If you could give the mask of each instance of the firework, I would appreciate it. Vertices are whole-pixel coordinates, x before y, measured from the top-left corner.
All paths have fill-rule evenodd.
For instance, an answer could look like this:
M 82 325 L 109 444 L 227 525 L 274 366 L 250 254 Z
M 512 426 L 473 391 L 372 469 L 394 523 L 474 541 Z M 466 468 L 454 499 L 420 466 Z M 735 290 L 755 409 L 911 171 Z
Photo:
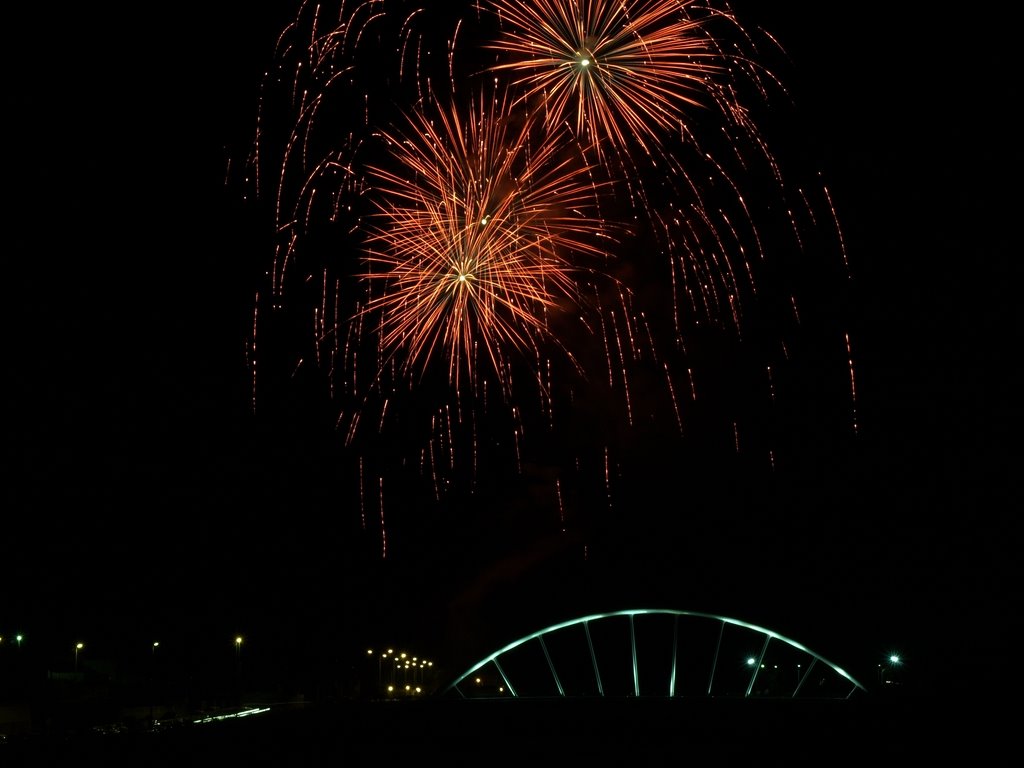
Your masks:
M 586 135 L 598 150 L 607 142 L 622 150 L 635 142 L 649 152 L 669 132 L 687 129 L 691 109 L 701 118 L 706 110 L 729 101 L 724 90 L 736 64 L 733 56 L 725 54 L 713 30 L 715 23 L 732 16 L 689 0 L 539 0 L 530 4 L 509 0 L 486 0 L 484 5 L 500 18 L 503 27 L 491 47 L 504 53 L 491 70 L 509 73 L 524 99 L 542 98 L 549 124 L 569 123 L 578 135 Z
M 508 75 L 524 101 L 543 110 L 548 127 L 566 126 L 597 154 L 634 209 L 621 214 L 645 217 L 676 293 L 677 330 L 701 318 L 740 327 L 742 297 L 757 290 L 753 263 L 764 257 L 759 225 L 745 201 L 756 186 L 750 183 L 756 154 L 772 182 L 782 187 L 776 164 L 754 121 L 747 99 L 768 97 L 767 84 L 777 81 L 757 55 L 752 37 L 729 11 L 689 0 L 543 0 L 531 3 L 489 0 L 483 4 L 499 22 L 499 31 L 488 47 L 502 52 L 488 71 Z
M 405 481 L 384 483 L 383 474 L 416 468 L 438 500 L 452 489 L 455 474 L 475 475 L 486 458 L 538 469 L 548 481 L 559 527 L 569 527 L 578 508 L 612 510 L 629 463 L 668 461 L 644 447 L 683 437 L 709 447 L 708 434 L 724 435 L 728 454 L 754 453 L 774 467 L 778 451 L 745 431 L 752 420 L 729 398 L 756 378 L 764 381 L 765 408 L 781 402 L 793 345 L 785 339 L 801 321 L 788 271 L 806 251 L 821 250 L 805 228 L 835 237 L 806 188 L 791 189 L 754 117 L 777 81 L 732 13 L 687 0 L 489 0 L 416 6 L 408 0 L 336 0 L 332 7 L 306 3 L 284 33 L 262 95 L 252 178 L 273 189 L 274 258 L 251 348 L 254 371 L 256 330 L 294 319 L 305 353 L 289 374 L 313 367 L 328 371 L 329 395 L 346 448 L 358 454 L 360 493 L 377 493 L 383 529 L 383 488 L 407 490 Z M 376 517 L 362 513 L 364 529 Z M 836 218 L 830 198 L 821 203 Z
M 596 202 L 601 190 L 580 158 L 548 138 L 534 146 L 530 116 L 512 113 L 507 96 L 481 96 L 472 100 L 466 114 L 457 107 L 441 112 L 436 122 L 421 110 L 412 117 L 406 134 L 383 134 L 393 153 L 394 168 L 369 167 L 370 178 L 379 210 L 369 229 L 366 279 L 383 283 L 382 291 L 371 299 L 364 311 L 381 314 L 380 331 L 385 351 L 403 350 L 405 367 L 425 367 L 434 353 L 445 356 L 450 380 L 457 385 L 461 371 L 473 377 L 478 347 L 484 350 L 494 372 L 505 371 L 508 351 L 528 351 L 533 358 L 548 345 L 560 346 L 547 321 L 549 311 L 573 311 L 582 303 L 577 278 L 610 257 L 612 227 L 600 217 Z

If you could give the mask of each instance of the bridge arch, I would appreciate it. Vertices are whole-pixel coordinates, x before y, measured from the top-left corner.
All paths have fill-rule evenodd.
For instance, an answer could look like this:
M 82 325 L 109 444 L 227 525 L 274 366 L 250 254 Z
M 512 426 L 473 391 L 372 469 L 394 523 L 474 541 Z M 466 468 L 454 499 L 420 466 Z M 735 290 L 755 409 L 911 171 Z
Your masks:
M 587 615 L 549 626 L 497 649 L 458 676 L 442 692 L 443 696 L 467 698 L 648 697 L 689 698 L 849 698 L 867 689 L 837 665 L 798 642 L 769 629 L 734 618 L 684 610 L 638 608 Z

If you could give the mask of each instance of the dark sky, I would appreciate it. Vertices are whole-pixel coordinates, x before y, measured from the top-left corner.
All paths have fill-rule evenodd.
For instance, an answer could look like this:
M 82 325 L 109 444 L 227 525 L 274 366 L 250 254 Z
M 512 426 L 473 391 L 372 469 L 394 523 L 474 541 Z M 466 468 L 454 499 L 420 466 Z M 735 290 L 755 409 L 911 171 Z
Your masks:
M 19 631 L 64 640 L 159 635 L 212 637 L 242 632 L 275 644 L 405 642 L 478 655 L 534 629 L 593 610 L 648 606 L 712 612 L 774 628 L 852 669 L 869 669 L 890 647 L 901 651 L 935 687 L 997 680 L 1009 663 L 1009 611 L 1019 543 L 1018 259 L 1011 243 L 1021 152 L 1012 118 L 1010 51 L 999 33 L 1010 21 L 987 18 L 985 26 L 901 9 L 866 19 L 864 6 L 832 2 L 826 11 L 736 3 L 739 19 L 770 29 L 789 55 L 786 78 L 798 107 L 769 129 L 786 161 L 821 168 L 836 207 L 852 278 L 838 285 L 831 269 L 812 262 L 796 277 L 804 313 L 791 365 L 779 374 L 777 408 L 766 417 L 761 383 L 693 411 L 693 436 L 681 444 L 657 442 L 659 428 L 621 436 L 625 478 L 612 509 L 598 509 L 582 487 L 567 531 L 538 498 L 567 459 L 532 453 L 524 475 L 501 467 L 484 469 L 476 491 L 433 503 L 404 468 L 387 492 L 385 543 L 375 497 L 361 510 L 358 475 L 334 428 L 334 412 L 309 364 L 289 383 L 292 357 L 264 354 L 269 378 L 257 380 L 260 407 L 252 414 L 251 337 L 254 299 L 272 251 L 272 221 L 238 181 L 253 135 L 263 73 L 272 65 L 275 36 L 294 15 L 287 9 L 254 17 L 245 2 L 174 5 L 142 15 L 80 7 L 15 14 L 6 103 L 8 154 L 4 433 L 1 635 Z M 771 431 L 776 467 L 766 466 L 764 445 L 730 455 L 731 434 L 719 428 L 732 417 Z M 712 341 L 697 335 L 695 358 L 720 362 Z M 844 333 L 850 336 L 857 396 L 851 399 Z M 774 331 L 752 328 L 755 341 Z

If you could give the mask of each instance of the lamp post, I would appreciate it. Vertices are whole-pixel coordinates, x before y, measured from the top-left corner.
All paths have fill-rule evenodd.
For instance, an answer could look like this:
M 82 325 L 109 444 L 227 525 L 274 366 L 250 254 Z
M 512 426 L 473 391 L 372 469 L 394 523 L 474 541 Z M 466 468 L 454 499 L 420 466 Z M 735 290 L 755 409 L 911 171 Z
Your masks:
M 75 646 L 74 651 L 74 670 L 77 674 L 78 659 L 79 653 L 84 647 L 84 645 L 82 642 L 78 642 Z
M 879 682 L 880 686 L 894 681 L 886 680 L 886 673 L 901 664 L 901 658 L 897 653 L 892 653 L 887 658 L 887 664 L 878 664 Z
M 150 688 L 150 698 L 149 727 L 152 731 L 154 727 L 154 709 L 156 693 L 156 681 L 155 658 L 156 650 L 159 645 L 159 641 L 154 641 L 151 646 Z
M 241 662 L 240 657 L 243 638 L 240 634 L 234 638 L 235 652 L 235 664 L 233 684 L 234 689 L 233 694 L 236 704 L 240 702 L 242 692 L 241 671 Z
M 367 656 L 377 656 L 377 695 L 380 696 L 384 691 L 384 659 L 393 654 L 395 649 L 389 648 L 383 651 L 377 652 L 371 648 L 367 650 Z
M 393 653 L 393 649 L 388 649 L 387 651 L 381 653 L 378 659 L 378 697 L 383 693 L 383 682 L 382 669 L 383 661 L 389 657 Z

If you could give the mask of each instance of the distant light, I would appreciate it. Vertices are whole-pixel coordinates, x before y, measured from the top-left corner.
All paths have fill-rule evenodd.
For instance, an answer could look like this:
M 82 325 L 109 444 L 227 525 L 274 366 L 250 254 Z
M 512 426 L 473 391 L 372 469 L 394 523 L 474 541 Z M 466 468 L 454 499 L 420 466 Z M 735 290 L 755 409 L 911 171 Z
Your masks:
M 756 664 L 756 660 L 753 657 L 749 657 L 746 661 L 747 665 L 749 666 L 753 666 Z
M 220 715 L 213 715 L 204 717 L 200 719 L 193 720 L 193 724 L 203 724 L 227 719 L 247 717 L 251 715 L 264 713 L 270 711 L 270 707 L 257 707 L 235 713 Z
M 900 656 L 897 654 L 893 654 L 888 657 L 891 664 L 899 664 L 900 662 Z

